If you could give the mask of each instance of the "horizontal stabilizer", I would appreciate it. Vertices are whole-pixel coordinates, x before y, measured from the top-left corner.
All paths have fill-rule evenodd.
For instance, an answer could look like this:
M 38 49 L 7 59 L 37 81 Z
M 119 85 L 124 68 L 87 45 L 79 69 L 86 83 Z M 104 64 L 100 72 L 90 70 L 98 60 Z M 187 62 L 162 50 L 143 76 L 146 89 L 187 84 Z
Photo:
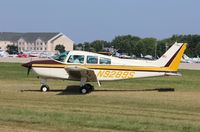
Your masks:
M 174 73 L 168 72 L 164 74 L 167 76 L 182 76 L 182 74 L 180 73 Z

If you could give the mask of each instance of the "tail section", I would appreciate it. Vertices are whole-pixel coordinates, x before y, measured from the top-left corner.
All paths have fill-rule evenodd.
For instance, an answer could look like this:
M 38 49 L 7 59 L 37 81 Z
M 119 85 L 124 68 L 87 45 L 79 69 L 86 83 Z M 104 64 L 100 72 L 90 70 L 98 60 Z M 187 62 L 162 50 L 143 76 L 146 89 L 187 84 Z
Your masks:
M 176 43 L 172 45 L 168 51 L 165 52 L 167 53 L 165 53 L 157 60 L 155 62 L 157 66 L 162 67 L 168 68 L 171 71 L 177 71 L 182 57 L 187 46 L 187 44 L 185 43 Z

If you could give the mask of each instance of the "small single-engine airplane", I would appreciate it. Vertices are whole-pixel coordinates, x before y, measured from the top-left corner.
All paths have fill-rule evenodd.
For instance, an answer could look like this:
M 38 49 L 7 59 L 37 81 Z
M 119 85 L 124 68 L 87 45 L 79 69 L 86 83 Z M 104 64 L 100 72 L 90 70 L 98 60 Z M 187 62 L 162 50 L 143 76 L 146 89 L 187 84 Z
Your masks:
M 150 77 L 161 76 L 165 76 L 172 75 L 177 76 L 181 75 L 177 72 L 182 56 L 183 55 L 187 45 L 186 43 L 174 43 L 166 53 L 156 60 L 145 60 L 123 59 L 119 58 L 100 54 L 82 51 L 68 51 L 59 55 L 53 57 L 48 60 L 44 60 L 32 61 L 28 63 L 23 64 L 23 66 L 28 68 L 28 75 L 31 69 L 41 78 L 41 91 L 45 92 L 49 90 L 49 86 L 47 84 L 47 79 L 62 79 L 75 80 L 80 81 L 80 93 L 85 94 L 90 92 L 94 90 L 93 86 L 86 82 L 97 82 L 100 87 L 100 81 L 115 80 L 137 78 Z

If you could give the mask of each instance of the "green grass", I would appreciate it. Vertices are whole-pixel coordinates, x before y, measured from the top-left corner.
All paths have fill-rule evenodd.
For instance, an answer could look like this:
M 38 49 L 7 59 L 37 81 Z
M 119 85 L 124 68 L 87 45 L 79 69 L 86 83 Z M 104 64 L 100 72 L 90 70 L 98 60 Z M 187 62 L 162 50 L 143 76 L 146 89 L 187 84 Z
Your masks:
M 84 131 L 88 132 L 93 131 L 153 131 L 179 131 L 187 132 L 200 131 L 200 71 L 190 70 L 183 70 L 179 71 L 184 75 L 181 77 L 167 77 L 153 78 L 135 79 L 110 82 L 103 82 L 101 88 L 97 87 L 96 83 L 92 83 L 96 86 L 96 91 L 84 96 L 79 94 L 71 89 L 65 87 L 72 85 L 78 85 L 80 82 L 56 80 L 49 80 L 48 83 L 53 91 L 45 93 L 39 92 L 39 80 L 32 72 L 28 78 L 26 75 L 26 69 L 20 66 L 20 64 L 8 63 L 0 63 L 0 131 L 60 131 Z M 156 88 L 175 88 L 176 92 L 139 91 L 145 89 L 154 89 Z

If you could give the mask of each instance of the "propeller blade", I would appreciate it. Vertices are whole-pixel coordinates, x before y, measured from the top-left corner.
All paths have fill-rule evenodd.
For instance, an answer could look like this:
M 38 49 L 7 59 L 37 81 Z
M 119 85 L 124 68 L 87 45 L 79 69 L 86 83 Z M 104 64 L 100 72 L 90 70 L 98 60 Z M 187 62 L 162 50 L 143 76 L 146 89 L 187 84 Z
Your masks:
M 27 76 L 28 76 L 32 68 L 32 63 L 30 62 L 26 63 L 21 65 L 29 69 L 27 71 Z
M 29 74 L 32 68 L 33 67 L 29 66 L 27 72 L 27 76 L 29 76 Z

